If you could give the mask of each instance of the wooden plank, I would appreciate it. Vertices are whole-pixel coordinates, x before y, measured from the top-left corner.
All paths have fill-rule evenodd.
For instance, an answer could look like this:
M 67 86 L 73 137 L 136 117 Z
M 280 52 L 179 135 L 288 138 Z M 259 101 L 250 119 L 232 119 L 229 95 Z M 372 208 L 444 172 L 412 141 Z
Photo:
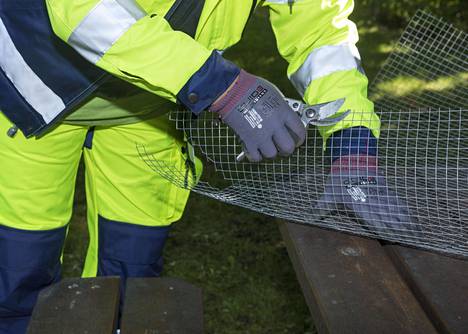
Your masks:
M 386 246 L 402 276 L 404 277 L 423 307 L 437 328 L 442 333 L 457 333 L 464 334 L 468 333 L 468 261 L 448 257 L 429 252 L 397 246 Z
M 119 301 L 119 277 L 81 278 L 68 278 L 43 290 L 40 294 L 27 332 L 29 334 L 49 334 L 53 333 L 62 334 L 80 334 L 84 333 L 91 334 L 115 334 L 118 315 Z
M 122 317 L 121 326 L 121 334 L 198 334 L 203 333 L 203 313 L 202 290 L 182 280 L 173 278 L 141 278 L 139 279 L 127 279 L 126 295 Z
M 423 334 L 436 333 L 435 329 L 408 287 L 398 273 L 384 249 L 377 241 L 325 230 L 309 226 L 287 223 L 280 223 L 280 228 L 312 315 L 319 333 L 378 333 L 401 334 L 406 333 Z

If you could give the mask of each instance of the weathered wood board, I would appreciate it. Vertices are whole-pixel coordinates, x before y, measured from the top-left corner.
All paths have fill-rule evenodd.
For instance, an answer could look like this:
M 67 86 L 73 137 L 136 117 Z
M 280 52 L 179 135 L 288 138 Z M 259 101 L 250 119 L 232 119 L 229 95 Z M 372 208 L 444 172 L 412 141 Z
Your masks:
M 280 228 L 302 289 L 319 333 L 335 333 L 339 334 L 354 333 L 424 334 L 436 333 L 434 326 L 411 291 L 402 278 L 384 249 L 378 241 L 325 230 L 309 226 L 280 222 Z
M 202 293 L 201 289 L 179 279 L 171 278 L 141 278 L 137 279 L 127 279 L 126 295 L 121 324 L 121 334 L 199 334 L 203 333 L 203 312 Z
M 406 281 L 428 315 L 437 328 L 439 332 L 443 333 L 464 334 L 468 333 L 468 261 L 453 258 L 429 252 L 398 246 L 386 246 L 386 247 L 401 275 Z
M 29 325 L 27 334 L 115 334 L 118 316 L 119 300 L 120 293 L 119 286 L 120 279 L 117 277 L 100 277 L 96 278 L 67 278 L 43 290 L 40 294 Z

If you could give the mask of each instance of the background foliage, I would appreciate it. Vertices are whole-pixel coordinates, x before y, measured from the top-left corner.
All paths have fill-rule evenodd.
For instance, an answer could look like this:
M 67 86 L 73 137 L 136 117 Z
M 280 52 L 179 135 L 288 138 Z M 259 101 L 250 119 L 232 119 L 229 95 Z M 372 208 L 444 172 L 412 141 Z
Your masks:
M 402 0 L 398 1 L 378 0 L 359 0 L 361 6 L 365 6 L 374 15 L 372 19 L 380 24 L 391 28 L 400 27 L 406 23 L 414 14 L 419 9 L 424 8 L 435 14 L 449 19 L 451 23 L 453 23 L 466 30 L 468 26 L 467 8 L 468 4 L 466 0 Z
M 203 288 L 205 313 L 206 332 L 220 334 L 315 333 L 314 326 L 274 219 L 224 204 L 193 194 L 190 199 L 183 219 L 174 226 L 166 250 L 166 263 L 164 275 L 181 277 Z M 370 79 L 374 77 L 391 51 L 393 43 L 397 40 L 410 17 L 420 8 L 429 7 L 432 12 L 440 14 L 447 20 L 466 27 L 466 0 L 404 0 L 400 1 L 374 0 L 357 0 L 355 12 L 352 17 L 359 27 L 361 39 L 358 46 L 361 52 L 364 67 Z M 286 76 L 286 64 L 277 54 L 275 40 L 268 22 L 268 14 L 264 11 L 258 11 L 247 27 L 243 41 L 226 53 L 227 57 L 251 72 L 273 81 L 289 96 L 297 96 Z M 87 245 L 86 208 L 84 193 L 83 169 L 81 170 L 77 182 L 75 209 L 64 255 L 64 276 L 80 276 Z

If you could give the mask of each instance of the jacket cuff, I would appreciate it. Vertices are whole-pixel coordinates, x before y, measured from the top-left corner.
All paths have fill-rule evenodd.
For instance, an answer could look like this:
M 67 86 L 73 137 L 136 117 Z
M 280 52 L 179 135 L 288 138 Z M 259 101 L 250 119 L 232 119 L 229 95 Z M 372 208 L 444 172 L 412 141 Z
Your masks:
M 354 127 L 342 130 L 334 134 L 329 141 L 329 149 L 332 161 L 335 161 L 341 157 L 353 155 L 358 155 L 377 156 L 377 140 L 369 129 L 365 127 Z
M 217 52 L 213 51 L 211 55 L 201 68 L 193 75 L 180 91 L 177 95 L 177 100 L 195 114 L 197 115 L 206 109 L 228 89 L 240 73 L 240 68 L 231 62 L 226 60 Z

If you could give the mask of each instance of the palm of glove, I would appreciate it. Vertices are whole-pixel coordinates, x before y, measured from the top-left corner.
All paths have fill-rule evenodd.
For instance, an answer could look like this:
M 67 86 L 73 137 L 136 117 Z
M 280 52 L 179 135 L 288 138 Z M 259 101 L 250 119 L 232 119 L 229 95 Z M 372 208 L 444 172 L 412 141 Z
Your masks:
M 234 84 L 220 100 L 211 106 L 210 110 L 218 113 L 222 119 L 238 136 L 250 161 L 257 162 L 264 158 L 272 159 L 279 155 L 288 156 L 292 154 L 296 148 L 304 142 L 306 135 L 306 130 L 298 114 L 289 106 L 281 92 L 271 83 L 266 80 L 241 71 L 239 78 Z
M 390 236 L 394 235 L 414 237 L 420 237 L 422 233 L 411 217 L 407 203 L 394 191 L 390 189 L 384 176 L 378 174 L 376 157 L 367 156 L 346 156 L 337 160 L 332 166 L 331 172 L 326 184 L 324 192 L 318 203 L 317 208 L 329 210 L 338 210 L 340 206 L 351 211 L 364 224 L 365 228 L 380 236 Z

